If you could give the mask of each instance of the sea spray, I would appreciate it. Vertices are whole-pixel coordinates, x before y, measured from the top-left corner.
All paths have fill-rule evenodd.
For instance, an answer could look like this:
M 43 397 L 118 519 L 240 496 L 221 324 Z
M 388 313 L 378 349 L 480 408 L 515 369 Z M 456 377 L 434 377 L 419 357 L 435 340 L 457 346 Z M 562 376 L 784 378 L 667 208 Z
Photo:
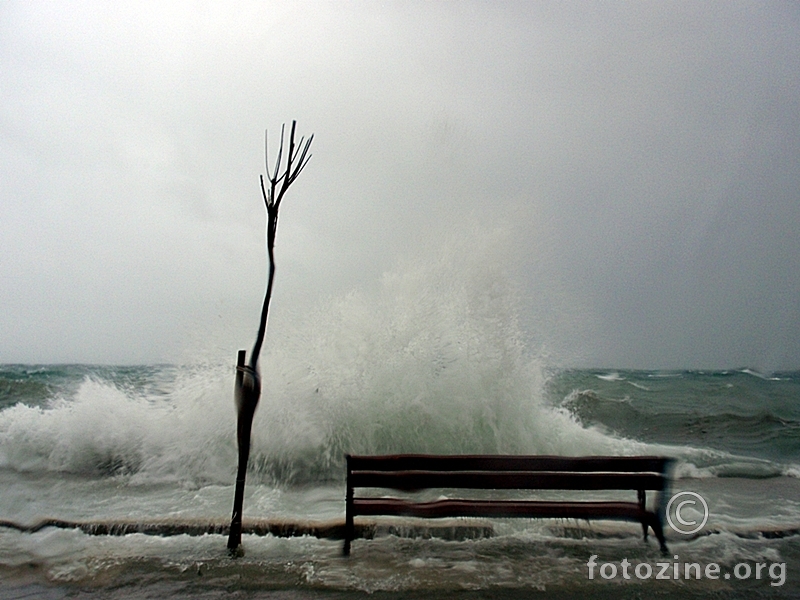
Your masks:
M 526 345 L 518 323 L 518 299 L 512 284 L 502 269 L 503 233 L 490 232 L 447 243 L 432 257 L 406 259 L 397 269 L 384 275 L 371 289 L 358 289 L 320 305 L 268 340 L 263 373 L 264 395 L 253 425 L 250 471 L 262 481 L 280 483 L 321 481 L 342 478 L 344 453 L 389 453 L 393 452 L 480 453 L 610 454 L 641 452 L 642 444 L 606 435 L 594 428 L 581 426 L 566 408 L 549 405 L 543 397 L 547 377 L 542 363 Z M 220 363 L 176 368 L 170 388 L 157 391 L 120 385 L 118 379 L 100 369 L 85 379 L 73 397 L 56 397 L 43 407 L 15 406 L 0 413 L 0 465 L 16 468 L 96 473 L 130 477 L 132 483 L 176 479 L 191 485 L 228 482 L 235 465 L 234 417 L 230 408 L 231 366 Z
M 552 371 L 525 342 L 531 337 L 518 326 L 518 295 L 503 269 L 505 248 L 502 232 L 488 232 L 445 243 L 436 253 L 409 259 L 368 287 L 320 303 L 314 310 L 278 322 L 265 348 L 264 395 L 254 422 L 250 469 L 253 483 L 284 484 L 342 480 L 344 453 L 434 452 L 439 453 L 628 454 L 668 454 L 682 459 L 675 474 L 686 477 L 797 475 L 800 454 L 797 376 L 758 378 L 743 371 L 723 373 L 596 371 Z M 235 415 L 231 405 L 233 365 L 229 357 L 184 366 L 114 367 L 95 366 L 5 367 L 0 379 L 13 389 L 15 405 L 0 410 L 0 468 L 34 472 L 60 472 L 113 477 L 134 485 L 177 481 L 183 486 L 228 485 L 236 464 Z
M 516 301 L 511 284 L 500 270 L 490 269 L 471 252 L 446 249 L 434 260 L 408 261 L 403 268 L 385 275 L 373 292 L 354 291 L 314 311 L 268 362 L 276 368 L 264 376 L 267 384 L 278 382 L 279 387 L 268 387 L 254 430 L 254 459 L 265 472 L 294 465 L 293 477 L 340 472 L 344 453 L 432 452 L 437 453 L 547 453 L 559 454 L 618 453 L 636 448 L 634 443 L 611 438 L 578 425 L 568 411 L 548 406 L 542 397 L 546 375 L 541 362 L 527 350 L 517 324 Z M 303 415 L 297 422 L 291 416 Z

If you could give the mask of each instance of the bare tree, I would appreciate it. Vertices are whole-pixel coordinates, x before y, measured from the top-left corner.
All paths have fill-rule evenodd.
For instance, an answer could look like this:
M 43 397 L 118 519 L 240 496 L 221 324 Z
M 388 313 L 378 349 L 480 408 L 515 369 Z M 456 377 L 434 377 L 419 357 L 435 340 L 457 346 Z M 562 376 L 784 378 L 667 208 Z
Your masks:
M 235 386 L 235 395 L 237 414 L 238 467 L 231 524 L 227 547 L 233 555 L 241 553 L 242 509 L 253 417 L 261 395 L 261 387 L 258 361 L 265 334 L 275 272 L 274 245 L 277 227 L 279 206 L 288 189 L 306 166 L 311 156 L 309 151 L 314 135 L 305 140 L 302 136 L 295 146 L 296 121 L 292 121 L 285 165 L 282 169 L 285 124 L 281 130 L 281 141 L 274 170 L 270 176 L 268 149 L 268 139 L 265 133 L 265 155 L 268 186 L 262 174 L 260 178 L 262 193 L 267 213 L 267 252 L 269 260 L 269 273 L 258 332 L 251 354 L 249 364 L 245 365 L 246 353 L 243 349 L 238 352 Z

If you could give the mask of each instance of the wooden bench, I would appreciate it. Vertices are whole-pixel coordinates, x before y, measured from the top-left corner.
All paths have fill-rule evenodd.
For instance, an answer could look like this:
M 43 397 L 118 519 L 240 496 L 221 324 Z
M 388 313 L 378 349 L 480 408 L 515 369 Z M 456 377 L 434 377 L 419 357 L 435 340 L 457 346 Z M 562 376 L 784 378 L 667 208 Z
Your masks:
M 647 539 L 648 527 L 652 528 L 663 552 L 667 551 L 662 527 L 669 488 L 669 470 L 673 459 L 653 456 L 623 457 L 590 456 L 586 457 L 484 455 L 461 455 L 455 456 L 423 455 L 347 456 L 347 480 L 344 555 L 349 555 L 354 533 L 354 516 L 403 516 L 423 518 L 464 517 L 512 518 L 606 519 L 639 522 Z M 579 501 L 449 499 L 424 502 L 395 498 L 356 496 L 354 491 L 360 488 L 386 488 L 409 492 L 435 488 L 449 488 L 481 490 L 636 490 L 637 501 Z M 646 490 L 659 491 L 654 508 L 648 510 L 646 503 Z

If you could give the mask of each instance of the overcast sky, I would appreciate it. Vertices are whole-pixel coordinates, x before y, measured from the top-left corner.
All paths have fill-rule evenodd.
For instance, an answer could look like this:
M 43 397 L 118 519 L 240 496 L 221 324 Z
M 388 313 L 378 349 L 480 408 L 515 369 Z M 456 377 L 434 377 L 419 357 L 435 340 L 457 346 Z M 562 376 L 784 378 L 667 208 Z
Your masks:
M 252 345 L 264 286 L 264 217 L 257 176 L 264 172 L 264 130 L 269 128 L 272 153 L 281 123 L 297 119 L 299 134 L 315 134 L 310 164 L 286 196 L 278 233 L 278 277 L 273 314 L 276 323 L 356 289 L 372 289 L 384 274 L 442 254 L 444 245 L 473 256 L 473 268 L 503 272 L 518 295 L 519 320 L 531 352 L 545 352 L 553 364 L 627 368 L 800 368 L 800 4 L 793 2 L 126 2 L 26 2 L 0 2 L 0 362 L 174 362 L 202 352 L 231 352 Z

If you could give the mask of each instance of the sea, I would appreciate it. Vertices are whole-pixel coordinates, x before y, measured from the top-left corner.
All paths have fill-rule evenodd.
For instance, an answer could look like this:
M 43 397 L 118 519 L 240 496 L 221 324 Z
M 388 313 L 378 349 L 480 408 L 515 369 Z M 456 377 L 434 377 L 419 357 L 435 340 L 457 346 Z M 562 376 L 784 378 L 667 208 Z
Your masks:
M 480 262 L 465 276 L 459 260 L 475 252 L 452 252 L 433 266 L 420 263 L 387 275 L 373 288 L 354 291 L 284 320 L 279 302 L 261 356 L 262 397 L 255 416 L 244 504 L 243 555 L 229 556 L 226 532 L 232 509 L 237 462 L 234 393 L 236 347 L 198 349 L 181 363 L 119 366 L 82 364 L 0 364 L 0 598 L 398 599 L 403 598 L 800 598 L 800 372 L 767 372 L 744 367 L 722 371 L 562 368 L 519 324 L 520 305 L 506 280 Z M 369 539 L 354 540 L 350 557 L 342 556 L 342 540 L 319 534 L 344 521 L 346 454 L 501 454 L 581 456 L 652 455 L 673 457 L 666 556 L 652 535 L 645 541 L 638 523 L 558 519 L 360 520 Z M 525 496 L 569 500 L 635 499 L 635 492 L 487 492 L 490 497 Z M 469 491 L 441 489 L 418 492 L 424 498 L 461 497 Z
M 646 543 L 637 524 L 517 519 L 490 521 L 480 534 L 469 534 L 470 519 L 456 519 L 465 536 L 442 535 L 424 522 L 354 541 L 351 557 L 342 557 L 340 539 L 248 533 L 243 536 L 244 556 L 229 557 L 225 533 L 210 526 L 227 523 L 231 513 L 236 462 L 233 364 L 121 366 L 75 365 L 3 365 L 0 372 L 0 598 L 484 598 L 799 597 L 800 586 L 800 372 L 762 374 L 748 369 L 724 371 L 645 371 L 546 368 L 519 355 L 492 354 L 467 369 L 457 361 L 419 361 L 409 353 L 367 375 L 359 361 L 347 362 L 348 372 L 282 373 L 287 392 L 277 393 L 268 382 L 256 417 L 244 509 L 245 519 L 306 524 L 344 519 L 344 453 L 376 454 L 409 452 L 583 455 L 664 455 L 676 458 L 671 493 L 694 491 L 708 504 L 706 525 L 691 536 L 666 527 L 670 554 L 665 558 L 652 538 Z M 76 523 L 161 524 L 161 531 L 107 535 L 69 526 Z M 699 522 L 703 511 L 699 505 L 684 507 L 683 520 Z M 683 563 L 700 563 L 703 577 L 684 578 Z M 653 569 L 651 578 L 637 579 L 634 567 L 647 562 Z M 195 524 L 197 531 L 175 534 L 166 525 Z M 415 377 L 405 381 L 403 360 L 417 364 Z M 598 568 L 613 562 L 619 577 L 603 577 Z M 656 579 L 659 563 L 670 562 L 667 579 Z M 707 578 L 705 568 L 712 563 L 720 567 L 718 578 Z M 34 527 L 48 519 L 62 521 L 61 526 Z M 621 575 L 623 559 L 631 564 L 628 580 Z M 591 579 L 588 564 L 593 555 L 597 565 Z

